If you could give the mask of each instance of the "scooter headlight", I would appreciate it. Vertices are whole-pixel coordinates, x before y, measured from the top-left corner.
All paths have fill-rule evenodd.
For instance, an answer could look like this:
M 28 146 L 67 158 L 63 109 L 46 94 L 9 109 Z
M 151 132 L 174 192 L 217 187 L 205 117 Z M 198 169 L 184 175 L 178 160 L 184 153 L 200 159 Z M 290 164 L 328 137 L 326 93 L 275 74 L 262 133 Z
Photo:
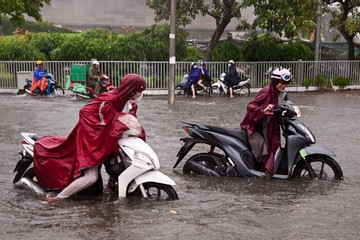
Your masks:
M 297 115 L 297 117 L 301 117 L 301 112 L 299 107 L 297 106 L 293 106 L 295 111 Z
M 156 165 L 156 161 L 153 159 L 152 158 L 152 157 L 148 155 L 143 152 L 135 151 L 134 155 L 135 155 L 136 158 L 144 162 L 148 165 L 155 168 L 156 169 L 160 167 Z
M 298 125 L 305 133 L 310 139 L 314 144 L 315 142 L 315 138 L 313 134 L 312 134 L 310 130 L 303 125 L 302 124 L 298 124 Z

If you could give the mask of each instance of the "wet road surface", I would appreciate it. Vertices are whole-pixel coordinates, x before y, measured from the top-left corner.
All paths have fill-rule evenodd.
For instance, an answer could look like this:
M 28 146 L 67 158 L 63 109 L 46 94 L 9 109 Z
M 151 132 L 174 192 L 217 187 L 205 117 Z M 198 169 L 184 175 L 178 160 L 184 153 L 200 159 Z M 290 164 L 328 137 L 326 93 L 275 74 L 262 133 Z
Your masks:
M 182 168 L 184 161 L 174 171 L 172 167 L 176 160 L 176 155 L 181 146 L 179 138 L 187 136 L 182 129 L 181 120 L 198 122 L 229 128 L 238 128 L 240 122 L 245 115 L 246 104 L 255 97 L 230 99 L 200 97 L 193 99 L 176 96 L 175 106 L 168 105 L 167 96 L 146 96 L 139 104 L 138 116 L 146 131 L 148 143 L 157 153 L 161 163 L 161 171 L 170 176 L 177 183 L 175 187 L 180 199 L 172 202 L 149 202 L 143 199 L 131 198 L 124 202 L 118 201 L 115 194 L 105 189 L 105 194 L 100 197 L 76 198 L 54 205 L 46 206 L 41 204 L 41 199 L 12 184 L 14 166 L 19 159 L 18 151 L 22 150 L 20 132 L 33 132 L 43 135 L 54 135 L 67 136 L 78 121 L 78 111 L 89 100 L 77 100 L 69 96 L 62 98 L 31 97 L 18 95 L 0 94 L 0 164 L 0 183 L 2 187 L 0 194 L 0 227 L 1 239 L 191 239 L 356 239 L 360 234 L 359 222 L 360 216 L 359 146 L 360 138 L 359 122 L 360 116 L 360 91 L 347 91 L 345 92 L 289 93 L 290 100 L 299 105 L 302 111 L 301 119 L 313 132 L 319 144 L 336 152 L 338 161 L 344 173 L 344 180 L 339 182 L 284 180 L 276 180 L 228 178 L 216 179 L 183 175 Z M 106 180 L 106 172 L 102 176 Z M 177 211 L 176 215 L 169 211 Z

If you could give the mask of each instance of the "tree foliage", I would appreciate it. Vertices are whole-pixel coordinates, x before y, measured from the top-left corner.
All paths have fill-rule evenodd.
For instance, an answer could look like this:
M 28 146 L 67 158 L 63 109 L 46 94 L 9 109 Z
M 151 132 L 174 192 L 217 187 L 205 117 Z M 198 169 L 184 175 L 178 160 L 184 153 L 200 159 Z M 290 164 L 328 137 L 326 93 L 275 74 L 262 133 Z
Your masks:
M 348 45 L 348 60 L 355 60 L 355 49 L 354 38 L 358 32 L 360 33 L 360 0 L 324 0 L 325 10 L 332 15 L 332 19 L 330 22 L 330 26 L 336 28 L 341 34 L 345 39 Z
M 199 14 L 203 16 L 207 15 L 212 17 L 215 21 L 216 26 L 213 34 L 207 46 L 204 60 L 207 61 L 211 59 L 211 53 L 218 43 L 219 40 L 225 29 L 230 22 L 234 18 L 239 19 L 241 16 L 241 5 L 238 1 L 234 0 L 212 0 L 211 2 L 203 0 L 194 0 L 190 1 L 178 0 L 175 2 L 177 3 L 176 24 L 180 26 L 185 26 L 191 23 L 195 18 Z M 170 12 L 170 1 L 166 0 L 147 0 L 146 2 L 149 7 L 155 10 L 155 21 L 169 20 Z
M 41 9 L 44 5 L 45 4 L 50 5 L 51 0 L 1 0 L 0 9 L 0 34 L 2 34 L 1 14 L 4 14 L 9 16 L 12 21 L 17 23 L 18 24 L 23 24 L 25 21 L 24 14 L 26 14 L 31 17 L 35 19 L 37 21 L 41 21 L 42 19 L 41 13 Z
M 253 30 L 258 27 L 268 31 L 277 33 L 281 36 L 284 36 L 288 38 L 292 38 L 297 37 L 302 30 L 307 29 L 316 29 L 316 25 L 313 20 L 316 19 L 318 0 L 244 0 L 244 6 L 253 6 L 256 17 L 252 25 Z

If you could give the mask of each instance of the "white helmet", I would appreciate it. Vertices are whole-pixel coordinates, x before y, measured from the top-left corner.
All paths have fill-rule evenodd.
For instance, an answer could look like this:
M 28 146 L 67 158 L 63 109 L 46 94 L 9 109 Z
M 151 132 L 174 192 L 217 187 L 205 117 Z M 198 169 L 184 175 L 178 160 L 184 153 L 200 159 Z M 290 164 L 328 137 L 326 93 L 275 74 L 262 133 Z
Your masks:
M 284 68 L 280 69 L 278 68 L 276 69 L 272 72 L 271 79 L 276 79 L 281 80 L 287 83 L 289 83 L 292 79 L 292 75 L 288 69 Z
M 95 60 L 95 61 L 92 62 L 92 65 L 99 65 L 99 62 Z

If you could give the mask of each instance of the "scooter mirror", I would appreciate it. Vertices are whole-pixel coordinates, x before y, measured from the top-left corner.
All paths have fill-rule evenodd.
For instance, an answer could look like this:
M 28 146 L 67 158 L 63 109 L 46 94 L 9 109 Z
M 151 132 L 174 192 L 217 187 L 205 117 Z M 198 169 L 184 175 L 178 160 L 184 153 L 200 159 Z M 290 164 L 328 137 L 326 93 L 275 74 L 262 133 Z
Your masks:
M 287 92 L 284 92 L 283 95 L 283 100 L 286 101 L 288 100 Z

